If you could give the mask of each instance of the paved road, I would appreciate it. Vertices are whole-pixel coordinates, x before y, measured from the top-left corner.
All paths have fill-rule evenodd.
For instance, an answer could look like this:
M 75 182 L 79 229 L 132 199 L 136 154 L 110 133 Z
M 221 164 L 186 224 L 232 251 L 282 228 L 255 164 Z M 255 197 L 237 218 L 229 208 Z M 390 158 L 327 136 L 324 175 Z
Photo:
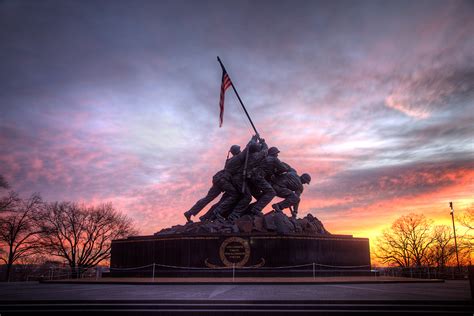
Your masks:
M 12 283 L 0 283 L 0 306 L 2 301 L 23 300 L 297 300 L 434 300 L 470 300 L 471 296 L 468 281 L 447 281 L 442 283 L 388 284 L 358 284 L 336 285 L 129 285 L 107 284 L 42 284 L 34 282 Z

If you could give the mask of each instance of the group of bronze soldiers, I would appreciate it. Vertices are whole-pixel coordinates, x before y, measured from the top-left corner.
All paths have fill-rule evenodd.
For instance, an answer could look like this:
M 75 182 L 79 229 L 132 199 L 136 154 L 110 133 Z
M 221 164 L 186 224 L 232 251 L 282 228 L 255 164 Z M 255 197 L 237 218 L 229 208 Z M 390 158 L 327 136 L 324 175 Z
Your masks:
M 271 206 L 276 212 L 282 212 L 285 208 L 289 208 L 293 217 L 297 214 L 300 197 L 303 191 L 303 184 L 309 184 L 311 180 L 310 174 L 305 173 L 298 177 L 297 171 L 278 159 L 279 150 L 275 147 L 269 148 L 264 139 L 256 135 L 250 141 L 242 152 L 240 146 L 236 145 L 231 146 L 229 153 L 233 155 L 227 158 L 224 168 L 213 176 L 212 185 L 205 197 L 196 202 L 194 206 L 183 215 L 191 222 L 191 216 L 195 216 L 208 204 L 223 192 L 223 194 L 219 202 L 213 205 L 206 214 L 200 217 L 201 221 L 217 220 L 224 221 L 226 218 L 231 221 L 247 214 L 262 215 L 262 211 L 272 200 L 275 196 L 285 199 Z M 252 197 L 257 201 L 251 204 Z

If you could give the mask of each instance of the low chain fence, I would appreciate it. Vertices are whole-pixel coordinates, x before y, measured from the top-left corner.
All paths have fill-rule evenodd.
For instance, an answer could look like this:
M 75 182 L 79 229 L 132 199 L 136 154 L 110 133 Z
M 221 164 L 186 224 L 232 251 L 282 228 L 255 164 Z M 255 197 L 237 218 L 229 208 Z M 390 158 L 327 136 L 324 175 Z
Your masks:
M 88 278 L 95 277 L 98 271 L 104 267 L 77 268 L 72 270 L 70 267 L 65 267 L 34 265 L 16 265 L 12 267 L 10 274 L 10 282 L 32 281 L 51 280 L 56 280 L 78 278 Z M 6 266 L 0 266 L 0 280 L 3 280 L 6 272 Z
M 234 265 L 222 267 L 200 267 L 178 266 L 153 263 L 148 265 L 136 267 L 119 268 L 113 267 L 100 271 L 101 276 L 103 272 L 112 273 L 115 275 L 130 275 L 134 272 L 141 277 L 150 277 L 154 282 L 155 278 L 169 275 L 169 271 L 184 271 L 188 272 L 192 271 L 203 272 L 221 272 L 219 276 L 226 277 L 232 277 L 233 281 L 237 277 L 246 275 L 246 272 L 252 271 L 257 272 L 273 271 L 286 270 L 285 275 L 281 275 L 283 278 L 289 271 L 296 272 L 301 272 L 307 276 L 311 276 L 315 279 L 316 277 L 329 275 L 333 276 L 344 275 L 348 273 L 370 275 L 376 277 L 378 274 L 378 270 L 370 269 L 370 265 L 350 266 L 336 266 L 314 263 L 310 263 L 298 265 L 270 267 L 243 267 Z
M 408 268 L 400 267 L 372 267 L 368 265 L 354 266 L 337 266 L 314 263 L 310 263 L 298 265 L 270 267 L 240 267 L 235 265 L 222 267 L 193 267 L 177 266 L 154 263 L 142 266 L 122 268 L 101 266 L 86 268 L 77 268 L 74 270 L 68 267 L 21 266 L 15 266 L 12 268 L 10 281 L 30 281 L 51 280 L 74 279 L 80 278 L 97 279 L 114 274 L 130 275 L 130 272 L 136 272 L 136 276 L 145 277 L 150 277 L 154 282 L 155 278 L 164 277 L 165 272 L 176 271 L 178 275 L 181 271 L 202 271 L 206 272 L 213 271 L 220 272 L 221 276 L 236 278 L 244 275 L 250 271 L 259 272 L 283 270 L 297 272 L 307 277 L 334 276 L 341 276 L 349 274 L 356 275 L 392 277 L 399 277 L 423 279 L 440 279 L 451 280 L 468 279 L 468 266 L 456 267 L 446 267 L 442 268 L 434 267 L 412 267 Z M 0 277 L 3 273 L 6 266 L 0 266 Z

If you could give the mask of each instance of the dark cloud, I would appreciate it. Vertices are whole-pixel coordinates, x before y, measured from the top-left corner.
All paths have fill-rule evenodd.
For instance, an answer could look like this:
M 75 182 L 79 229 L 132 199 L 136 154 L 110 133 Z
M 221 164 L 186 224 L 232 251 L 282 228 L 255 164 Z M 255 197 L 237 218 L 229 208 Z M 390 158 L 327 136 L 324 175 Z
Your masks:
M 399 200 L 422 196 L 426 194 L 433 194 L 440 190 L 454 186 L 470 185 L 474 171 L 474 161 L 467 156 L 466 159 L 457 161 L 448 160 L 433 162 L 422 162 L 365 169 L 348 170 L 338 174 L 310 189 L 314 196 L 322 200 L 326 198 L 339 200 L 340 203 L 319 209 L 326 211 L 342 211 L 374 204 L 381 201 Z
M 425 118 L 431 115 L 436 115 L 436 112 L 447 111 L 455 113 L 461 111 L 469 111 L 469 107 L 474 99 L 474 68 L 470 66 L 474 60 L 470 58 L 462 65 L 451 66 L 445 65 L 441 68 L 433 68 L 422 70 L 418 69 L 415 71 L 406 73 L 402 76 L 393 80 L 393 88 L 390 95 L 386 101 L 388 106 L 415 117 L 420 118 Z

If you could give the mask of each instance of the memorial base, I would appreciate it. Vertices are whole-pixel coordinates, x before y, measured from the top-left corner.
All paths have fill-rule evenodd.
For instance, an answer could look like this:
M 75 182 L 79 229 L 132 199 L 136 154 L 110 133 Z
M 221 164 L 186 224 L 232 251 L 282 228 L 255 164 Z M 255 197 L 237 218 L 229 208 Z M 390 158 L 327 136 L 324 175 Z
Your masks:
M 318 236 L 269 234 L 239 234 L 216 234 L 184 236 L 186 235 L 148 236 L 132 237 L 112 242 L 110 275 L 120 277 L 228 277 L 236 274 L 241 277 L 262 276 L 282 277 L 317 276 L 366 275 L 370 272 L 370 261 L 369 240 L 365 238 L 356 238 L 346 235 L 334 235 L 326 234 Z

